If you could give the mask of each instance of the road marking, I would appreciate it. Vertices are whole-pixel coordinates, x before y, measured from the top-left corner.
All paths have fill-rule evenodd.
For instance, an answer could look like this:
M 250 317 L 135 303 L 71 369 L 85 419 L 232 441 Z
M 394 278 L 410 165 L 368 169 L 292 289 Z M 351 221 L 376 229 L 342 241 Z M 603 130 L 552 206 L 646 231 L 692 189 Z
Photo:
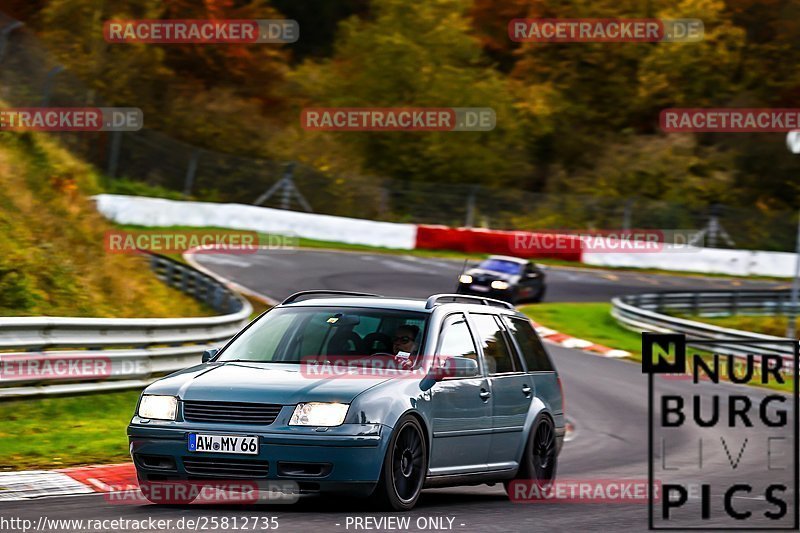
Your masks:
M 423 268 L 393 260 L 384 259 L 379 262 L 389 268 L 395 270 L 403 272 L 408 272 L 421 273 L 428 272 L 428 269 Z
M 452 270 L 459 267 L 457 264 L 451 263 L 447 263 L 439 261 L 432 259 L 422 258 L 410 255 L 403 255 L 402 258 L 408 261 L 425 265 L 428 265 L 443 269 Z
M 241 268 L 249 268 L 253 264 L 233 256 L 226 256 L 206 254 L 196 254 L 195 259 L 203 258 L 199 261 L 202 263 L 207 263 L 219 265 L 229 265 Z

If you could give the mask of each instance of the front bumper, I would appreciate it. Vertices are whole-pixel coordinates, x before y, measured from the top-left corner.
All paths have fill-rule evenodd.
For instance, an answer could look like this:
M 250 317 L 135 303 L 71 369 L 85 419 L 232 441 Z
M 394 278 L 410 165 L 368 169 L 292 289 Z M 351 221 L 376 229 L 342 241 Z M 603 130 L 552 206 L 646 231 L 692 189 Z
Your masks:
M 128 428 L 130 451 L 140 480 L 153 482 L 216 479 L 226 480 L 247 479 L 268 482 L 276 481 L 297 483 L 300 492 L 344 492 L 367 495 L 372 492 L 379 478 L 392 428 L 379 424 L 347 424 L 321 431 L 310 428 L 294 428 L 290 431 L 257 431 L 251 427 L 201 427 L 197 425 L 169 423 L 162 426 L 139 424 L 133 422 Z M 256 455 L 236 454 L 219 454 L 188 451 L 188 437 L 190 433 L 258 436 L 260 452 Z M 230 463 L 236 463 L 236 468 L 229 468 Z

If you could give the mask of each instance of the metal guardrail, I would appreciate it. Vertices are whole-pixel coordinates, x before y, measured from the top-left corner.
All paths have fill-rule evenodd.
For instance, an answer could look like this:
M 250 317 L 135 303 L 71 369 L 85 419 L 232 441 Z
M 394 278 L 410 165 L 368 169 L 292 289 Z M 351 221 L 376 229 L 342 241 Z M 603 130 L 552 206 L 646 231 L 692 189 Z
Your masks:
M 0 398 L 25 397 L 56 394 L 125 389 L 142 387 L 160 376 L 200 362 L 202 353 L 206 348 L 218 347 L 236 334 L 249 319 L 253 309 L 248 301 L 231 291 L 220 281 L 191 267 L 160 256 L 151 256 L 150 266 L 161 280 L 204 302 L 222 314 L 213 317 L 126 319 L 52 317 L 0 317 Z
M 616 297 L 612 299 L 612 315 L 624 328 L 639 332 L 645 331 L 670 333 L 682 333 L 697 340 L 720 341 L 710 345 L 702 345 L 707 349 L 714 349 L 735 355 L 745 355 L 750 353 L 779 355 L 783 357 L 793 357 L 793 353 L 786 343 L 787 338 L 761 334 L 726 328 L 673 316 L 667 313 L 682 313 L 703 316 L 718 316 L 738 314 L 768 315 L 782 313 L 789 309 L 789 290 L 767 291 L 744 291 L 663 292 L 649 293 Z M 762 341 L 754 345 L 725 343 L 724 340 L 750 341 Z M 763 341 L 784 341 L 784 343 L 771 344 Z

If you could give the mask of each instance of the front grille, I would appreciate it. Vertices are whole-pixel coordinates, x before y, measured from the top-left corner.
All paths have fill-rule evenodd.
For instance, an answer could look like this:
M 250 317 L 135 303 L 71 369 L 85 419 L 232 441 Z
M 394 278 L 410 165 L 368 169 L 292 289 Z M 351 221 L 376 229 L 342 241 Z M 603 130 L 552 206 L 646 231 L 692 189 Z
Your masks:
M 269 465 L 268 461 L 249 460 L 220 458 L 190 457 L 183 457 L 183 464 L 187 473 L 196 476 L 240 478 L 266 478 L 269 472 Z
M 267 425 L 273 423 L 281 409 L 282 405 L 252 403 L 228 402 L 184 401 L 183 406 L 184 419 L 188 421 L 201 422 Z

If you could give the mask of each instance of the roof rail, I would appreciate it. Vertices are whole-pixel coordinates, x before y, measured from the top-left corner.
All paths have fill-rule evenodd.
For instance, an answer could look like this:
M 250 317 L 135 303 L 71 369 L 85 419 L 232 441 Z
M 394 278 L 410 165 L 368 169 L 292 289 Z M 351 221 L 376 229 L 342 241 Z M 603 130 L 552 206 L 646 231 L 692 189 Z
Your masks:
M 381 298 L 383 296 L 375 294 L 348 291 L 332 290 L 310 290 L 306 291 L 301 291 L 293 294 L 281 302 L 280 305 L 284 305 L 295 302 L 298 299 L 304 296 L 311 295 L 326 294 L 330 294 L 346 296 L 352 296 L 375 297 Z
M 510 309 L 515 309 L 511 303 L 495 299 L 472 295 L 454 294 L 436 294 L 429 297 L 426 302 L 425 308 L 430 309 L 439 303 L 439 299 L 449 299 L 456 300 L 460 299 L 469 300 L 473 303 L 481 303 L 484 305 L 502 307 Z

